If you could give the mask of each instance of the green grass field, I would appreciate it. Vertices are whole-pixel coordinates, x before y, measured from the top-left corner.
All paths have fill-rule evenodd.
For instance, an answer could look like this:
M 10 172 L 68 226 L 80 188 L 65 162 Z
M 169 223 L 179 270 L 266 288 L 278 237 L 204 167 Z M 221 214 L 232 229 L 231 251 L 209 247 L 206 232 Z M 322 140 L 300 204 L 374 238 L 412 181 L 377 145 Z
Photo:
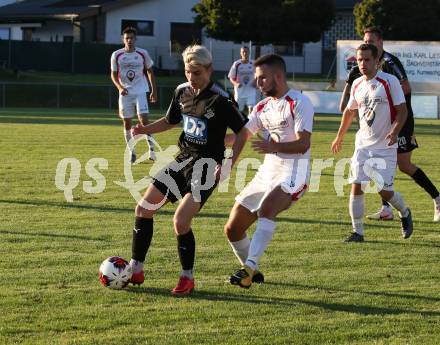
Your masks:
M 267 282 L 245 290 L 231 285 L 226 281 L 238 264 L 223 234 L 223 228 L 237 192 L 232 182 L 228 193 L 214 193 L 193 224 L 197 245 L 195 274 L 197 291 L 190 297 L 177 299 L 170 296 L 180 270 L 172 224 L 173 205 L 167 206 L 155 217 L 155 233 L 146 264 L 147 282 L 141 287 L 130 287 L 124 291 L 112 291 L 101 286 L 96 275 L 101 261 L 112 254 L 130 258 L 134 200 L 128 191 L 113 182 L 124 180 L 123 153 L 125 147 L 120 120 L 109 112 L 98 110 L 0 110 L 1 161 L 0 290 L 0 344 L 354 344 L 440 344 L 440 224 L 432 224 L 433 206 L 429 196 L 406 176 L 398 174 L 396 184 L 413 212 L 415 231 L 409 240 L 402 240 L 398 222 L 366 222 L 366 243 L 345 245 L 341 241 L 351 228 L 348 212 L 348 185 L 344 197 L 337 197 L 333 184 L 334 167 L 323 170 L 319 192 L 310 192 L 295 206 L 280 216 L 275 236 L 260 265 Z M 413 158 L 440 187 L 440 120 L 416 120 L 416 131 L 420 146 Z M 312 158 L 331 158 L 330 145 L 339 124 L 339 117 L 316 116 L 312 146 Z M 73 191 L 73 203 L 66 202 L 63 192 L 54 186 L 57 163 L 66 157 L 74 157 L 82 164 L 79 184 Z M 86 163 L 95 156 L 108 160 L 108 170 L 101 170 L 106 182 L 105 190 L 97 195 L 83 192 L 83 182 L 94 181 L 85 172 Z M 176 143 L 179 129 L 155 136 L 163 148 Z M 148 174 L 152 163 L 143 163 L 133 167 L 135 181 Z M 350 132 L 343 151 L 335 160 L 352 155 L 354 132 Z M 376 211 L 379 199 L 370 193 L 367 197 L 366 212 Z M 242 157 L 259 157 L 247 146 Z

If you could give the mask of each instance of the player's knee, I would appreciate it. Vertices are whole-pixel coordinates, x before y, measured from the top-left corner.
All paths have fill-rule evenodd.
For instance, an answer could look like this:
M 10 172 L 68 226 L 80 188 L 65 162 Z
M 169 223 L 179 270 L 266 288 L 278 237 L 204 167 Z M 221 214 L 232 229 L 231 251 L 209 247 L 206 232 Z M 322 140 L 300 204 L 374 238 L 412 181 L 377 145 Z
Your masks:
M 225 237 L 231 238 L 229 237 L 233 234 L 233 230 L 231 226 L 228 221 L 224 227 L 224 234 L 227 236 Z
M 401 162 L 398 164 L 399 170 L 403 173 L 410 175 L 418 168 L 415 165 L 410 162 Z
M 224 233 L 228 239 L 229 241 L 233 242 L 238 241 L 244 238 L 244 233 L 245 235 L 246 230 L 236 226 L 230 223 L 227 223 L 224 228 Z
M 190 227 L 190 223 L 185 219 L 182 217 L 178 215 L 175 215 L 173 218 L 173 224 L 175 232 L 178 235 L 180 235 L 184 234 L 188 232 Z
M 258 216 L 262 218 L 265 218 L 272 219 L 276 217 L 276 213 L 275 213 L 270 205 L 263 203 L 263 204 L 258 212 Z
M 147 218 L 151 218 L 153 217 L 155 212 L 154 210 L 150 210 L 145 208 L 138 204 L 135 209 L 135 216 L 138 217 Z

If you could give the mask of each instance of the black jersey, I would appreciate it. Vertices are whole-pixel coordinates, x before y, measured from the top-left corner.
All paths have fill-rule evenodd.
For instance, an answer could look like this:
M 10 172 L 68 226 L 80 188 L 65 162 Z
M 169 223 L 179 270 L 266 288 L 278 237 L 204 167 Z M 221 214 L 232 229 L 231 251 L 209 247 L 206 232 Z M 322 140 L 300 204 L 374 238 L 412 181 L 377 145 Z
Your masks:
M 395 56 L 389 53 L 384 51 L 380 59 L 380 69 L 384 72 L 391 74 L 397 77 L 400 82 L 408 79 L 404 68 L 402 64 L 399 59 Z M 351 70 L 345 82 L 351 86 L 354 80 L 362 76 L 358 66 L 354 66 Z M 408 117 L 413 117 L 413 113 L 411 105 L 411 93 L 406 95 L 405 94 L 405 99 L 408 112 Z
M 229 94 L 221 89 L 220 86 L 210 82 L 208 86 L 197 95 L 194 92 L 189 83 L 185 83 L 178 86 L 175 91 L 170 105 L 166 115 L 166 121 L 170 124 L 179 124 L 183 119 L 183 130 L 179 138 L 178 145 L 181 151 L 190 153 L 201 157 L 212 158 L 219 163 L 223 160 L 225 148 L 224 143 L 224 139 L 228 126 L 236 133 L 240 131 L 247 121 L 235 105 Z

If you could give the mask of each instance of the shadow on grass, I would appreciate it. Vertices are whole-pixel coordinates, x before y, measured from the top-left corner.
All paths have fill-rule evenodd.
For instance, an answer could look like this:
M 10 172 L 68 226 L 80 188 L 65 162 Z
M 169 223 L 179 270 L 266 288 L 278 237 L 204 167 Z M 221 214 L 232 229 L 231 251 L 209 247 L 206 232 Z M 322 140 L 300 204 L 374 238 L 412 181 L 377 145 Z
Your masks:
M 82 209 L 105 212 L 129 213 L 134 214 L 134 208 L 113 207 L 107 206 L 98 206 L 94 205 L 73 203 L 38 200 L 12 200 L 0 199 L 0 204 L 11 204 L 26 205 L 72 209 Z M 342 229 L 351 229 L 351 222 L 347 221 L 331 220 L 313 219 L 289 217 L 278 217 L 276 221 L 281 222 L 304 224 L 329 225 L 340 225 Z M 229 217 L 229 213 L 210 213 L 201 211 L 196 217 L 209 218 L 226 219 Z M 381 223 L 375 224 L 367 223 L 366 227 L 369 228 L 392 229 L 399 229 L 399 223 L 386 224 Z M 175 210 L 160 210 L 157 215 L 166 215 L 170 216 L 174 215 Z
M 306 305 L 332 311 L 336 311 L 359 314 L 366 315 L 385 315 L 408 314 L 415 314 L 425 316 L 440 316 L 440 312 L 419 310 L 400 308 L 376 307 L 374 306 L 324 302 L 325 301 L 314 301 L 298 298 L 263 297 L 261 296 L 251 295 L 250 289 L 249 294 L 238 294 L 231 292 L 230 294 L 222 293 L 213 293 L 205 291 L 196 290 L 192 295 L 180 298 L 185 298 L 198 300 L 202 300 L 226 302 L 238 302 L 254 304 L 265 304 L 289 307 L 294 307 L 300 305 Z M 130 288 L 125 291 L 132 293 L 144 293 L 157 295 L 167 297 L 171 297 L 170 290 L 161 288 Z M 245 293 L 247 292 L 242 290 Z
M 79 240 L 95 241 L 99 241 L 108 240 L 108 238 L 106 237 L 95 237 L 76 235 L 67 235 L 51 233 L 41 232 L 28 232 L 16 231 L 4 230 L 0 230 L 0 234 L 11 235 L 20 235 L 28 237 L 40 237 L 61 238 Z
M 366 291 L 346 289 L 341 288 L 325 287 L 317 285 L 290 283 L 266 282 L 263 284 L 267 285 L 297 288 L 311 290 L 320 290 L 330 294 L 340 292 L 353 294 L 360 295 L 364 295 L 384 297 L 402 298 L 406 299 L 415 300 L 423 300 L 435 302 L 440 302 L 440 297 L 424 296 L 386 292 L 376 291 Z

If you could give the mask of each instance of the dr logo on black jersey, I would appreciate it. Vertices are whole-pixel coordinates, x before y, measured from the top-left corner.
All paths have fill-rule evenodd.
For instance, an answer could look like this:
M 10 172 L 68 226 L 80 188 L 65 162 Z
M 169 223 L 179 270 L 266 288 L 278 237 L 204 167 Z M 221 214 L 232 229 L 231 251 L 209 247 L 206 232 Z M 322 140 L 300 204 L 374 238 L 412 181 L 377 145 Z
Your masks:
M 207 143 L 207 131 L 208 133 L 207 125 L 207 121 L 202 118 L 198 118 L 191 116 L 187 115 L 183 115 L 184 123 L 183 127 L 187 140 L 202 145 Z

